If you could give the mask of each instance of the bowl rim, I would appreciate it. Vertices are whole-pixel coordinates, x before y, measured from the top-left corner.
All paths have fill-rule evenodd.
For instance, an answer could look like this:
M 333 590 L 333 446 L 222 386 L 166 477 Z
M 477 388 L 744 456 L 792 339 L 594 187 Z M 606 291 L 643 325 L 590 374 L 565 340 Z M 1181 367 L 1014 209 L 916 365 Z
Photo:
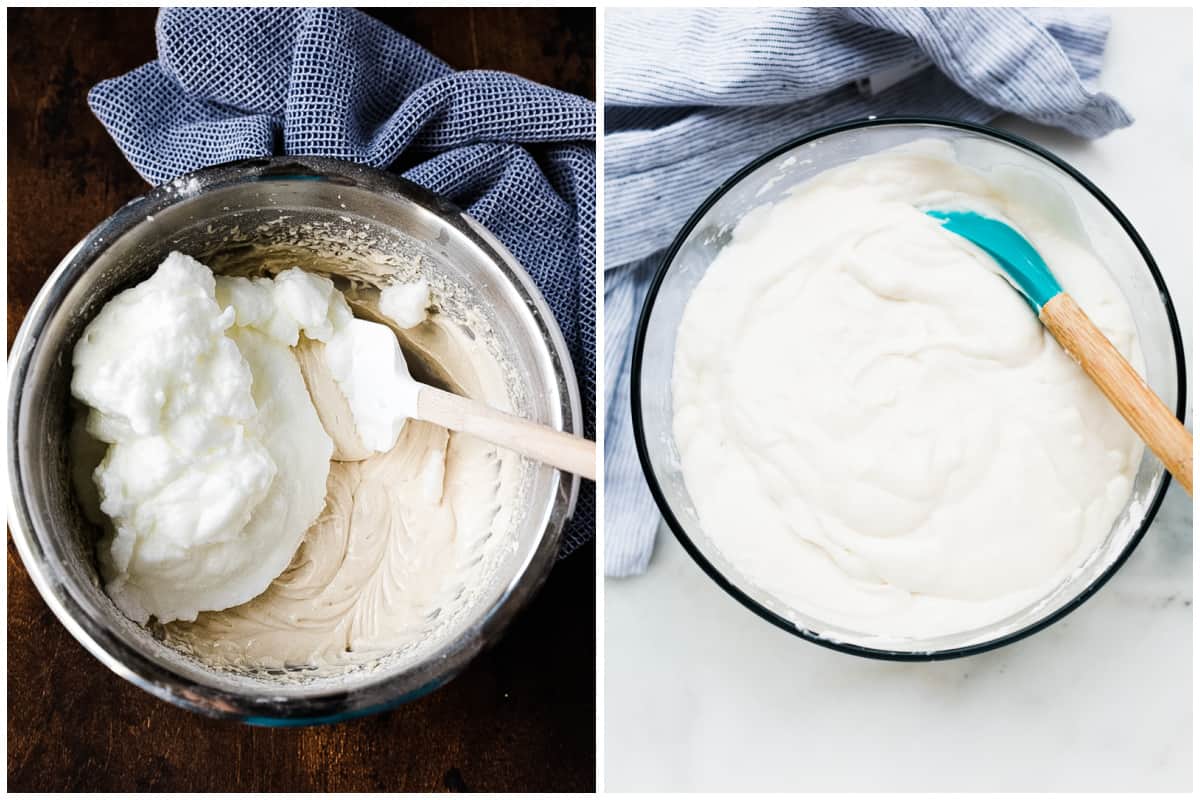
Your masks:
M 544 583 L 556 559 L 564 522 L 572 516 L 581 479 L 554 470 L 549 489 L 549 502 L 537 521 L 541 535 L 494 601 L 456 635 L 420 661 L 395 674 L 351 688 L 334 685 L 310 696 L 255 694 L 199 683 L 135 649 L 88 616 L 71 592 L 49 569 L 47 554 L 25 494 L 18 444 L 25 382 L 40 339 L 38 332 L 58 307 L 59 302 L 105 250 L 147 217 L 207 191 L 253 182 L 277 180 L 322 180 L 388 195 L 394 202 L 408 202 L 434 215 L 481 250 L 523 296 L 525 308 L 546 343 L 546 356 L 558 382 L 559 399 L 553 413 L 561 417 L 563 428 L 583 435 L 583 416 L 577 376 L 561 328 L 530 274 L 493 234 L 448 199 L 395 174 L 356 163 L 324 157 L 276 156 L 242 159 L 204 167 L 157 186 L 121 206 L 75 244 L 43 282 L 11 344 L 8 362 L 7 447 L 9 527 L 24 567 L 44 601 L 65 628 L 84 648 L 114 673 L 160 699 L 202 714 L 266 726 L 293 726 L 336 722 L 382 711 L 423 696 L 448 682 L 503 632 Z
M 873 647 L 824 638 L 820 634 L 801 627 L 759 603 L 727 578 L 700 550 L 675 515 L 654 473 L 644 428 L 641 401 L 641 374 L 647 331 L 657 296 L 679 250 L 708 211 L 728 192 L 750 174 L 784 153 L 814 141 L 850 131 L 876 127 L 919 126 L 945 127 L 996 139 L 1046 160 L 1078 182 L 1115 218 L 1140 254 L 1158 290 L 1166 314 L 1174 346 L 1178 392 L 1175 414 L 1181 422 L 1185 421 L 1187 394 L 1185 352 L 1175 308 L 1164 279 L 1151 253 L 1130 221 L 1098 186 L 1064 160 L 1029 140 L 987 125 L 934 116 L 914 115 L 881 115 L 817 128 L 770 150 L 727 177 L 690 216 L 665 253 L 651 281 L 640 313 L 633 343 L 630 386 L 633 433 L 639 461 L 651 493 L 665 521 L 681 545 L 706 574 L 727 593 L 759 617 L 804 640 L 843 653 L 880 660 L 913 662 L 948 660 L 982 653 L 1024 639 L 1059 621 L 1090 598 L 1123 566 L 1145 535 L 1157 513 L 1172 479 L 1164 467 L 1164 477 L 1151 500 L 1136 531 L 1113 562 L 1066 604 L 1045 617 L 1008 634 L 967 645 L 931 651 L 907 651 Z

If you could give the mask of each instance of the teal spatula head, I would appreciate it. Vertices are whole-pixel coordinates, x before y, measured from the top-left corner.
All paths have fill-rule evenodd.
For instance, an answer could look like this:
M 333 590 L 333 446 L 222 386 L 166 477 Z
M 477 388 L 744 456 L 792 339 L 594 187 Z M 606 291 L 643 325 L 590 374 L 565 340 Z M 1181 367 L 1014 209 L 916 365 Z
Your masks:
M 940 221 L 945 229 L 968 240 L 991 256 L 1038 313 L 1047 302 L 1062 292 L 1062 288 L 1038 252 L 1021 234 L 1005 223 L 972 211 L 953 211 L 927 210 L 926 214 Z

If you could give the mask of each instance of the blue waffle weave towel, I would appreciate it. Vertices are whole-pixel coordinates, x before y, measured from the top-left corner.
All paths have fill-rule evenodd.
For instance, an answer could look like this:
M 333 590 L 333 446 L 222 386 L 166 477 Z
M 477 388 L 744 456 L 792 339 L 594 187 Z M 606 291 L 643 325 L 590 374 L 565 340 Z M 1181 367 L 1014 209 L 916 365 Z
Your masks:
M 611 10 L 606 13 L 605 140 L 605 558 L 607 575 L 620 576 L 642 573 L 649 562 L 659 518 L 637 460 L 630 421 L 630 356 L 635 320 L 661 253 L 691 214 L 720 182 L 761 154 L 818 127 L 874 115 L 923 114 L 986 122 L 1006 111 L 1089 138 L 1132 123 L 1117 101 L 1086 86 L 1099 74 L 1109 26 L 1107 15 L 1084 10 L 969 8 L 800 8 L 794 9 Z
M 595 104 L 505 72 L 455 71 L 421 47 L 376 20 L 352 9 L 164 9 L 157 23 L 158 60 L 98 85 L 89 94 L 89 105 L 138 172 L 151 183 L 160 183 L 197 168 L 237 159 L 275 154 L 330 156 L 387 169 L 404 154 L 404 177 L 450 198 L 495 234 L 527 269 L 546 298 L 566 338 L 580 382 L 587 437 L 594 438 L 595 398 Z M 595 522 L 595 487 L 585 481 L 574 516 L 564 531 L 563 556 L 591 538 Z

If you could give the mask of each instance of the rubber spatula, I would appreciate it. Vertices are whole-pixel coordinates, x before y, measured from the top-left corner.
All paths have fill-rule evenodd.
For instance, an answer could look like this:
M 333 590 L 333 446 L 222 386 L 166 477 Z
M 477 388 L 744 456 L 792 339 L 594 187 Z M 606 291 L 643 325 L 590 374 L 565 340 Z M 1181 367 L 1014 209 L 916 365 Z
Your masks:
M 596 451 L 594 442 L 501 411 L 481 402 L 414 381 L 416 396 L 415 419 L 427 421 L 450 430 L 469 434 L 564 471 L 594 480 L 596 475 Z M 302 338 L 295 352 L 305 381 L 323 426 L 335 445 L 334 460 L 358 462 L 375 454 L 359 440 L 349 405 L 326 364 L 324 344 Z
M 1043 324 L 1097 386 L 1188 493 L 1192 495 L 1192 435 L 1060 285 L 1038 252 L 1020 233 L 1002 221 L 969 211 L 927 210 L 927 214 L 941 222 L 944 228 L 976 245 L 998 263 L 1004 273 L 1032 306 Z

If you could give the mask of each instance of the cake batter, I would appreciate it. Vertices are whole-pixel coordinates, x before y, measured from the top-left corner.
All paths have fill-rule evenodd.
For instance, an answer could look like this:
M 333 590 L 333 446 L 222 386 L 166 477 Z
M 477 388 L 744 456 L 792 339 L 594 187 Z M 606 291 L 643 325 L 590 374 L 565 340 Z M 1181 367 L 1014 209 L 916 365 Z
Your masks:
M 947 144 L 929 140 L 832 169 L 742 219 L 695 289 L 679 326 L 673 378 L 674 428 L 684 479 L 704 530 L 737 571 L 796 611 L 848 631 L 891 639 L 930 637 L 980 628 L 1043 599 L 1102 544 L 1129 497 L 1143 448 L 1135 434 L 1049 334 L 987 256 L 922 213 L 923 207 L 968 208 L 1009 219 L 1023 231 L 1076 300 L 1137 369 L 1143 364 L 1129 307 L 1094 252 L 986 178 L 956 163 Z
M 421 639 L 453 613 L 484 579 L 485 553 L 496 549 L 520 508 L 521 460 L 490 444 L 403 416 L 405 405 L 397 397 L 391 357 L 398 333 L 422 367 L 458 390 L 503 408 L 508 405 L 504 374 L 479 336 L 427 310 L 428 283 L 409 301 L 403 331 L 378 310 L 379 292 L 365 276 L 357 273 L 352 306 L 324 275 L 295 268 L 216 276 L 201 263 L 174 253 L 152 278 L 113 299 L 88 328 L 76 352 L 74 394 L 92 408 L 72 438 L 79 494 L 90 519 L 103 521 L 107 533 L 97 547 L 106 590 L 125 614 L 160 631 L 167 641 L 209 663 L 239 670 L 288 667 L 338 667 L 374 659 Z M 296 359 L 315 344 L 332 349 L 329 366 L 348 399 L 346 419 L 319 419 Z M 156 433 L 156 451 L 174 453 L 173 472 L 150 482 L 135 470 L 116 470 L 122 448 L 145 448 L 146 433 Z M 196 399 L 187 408 L 224 432 L 229 454 L 160 422 L 174 418 L 175 396 Z M 208 508 L 235 507 L 209 536 L 198 536 L 195 521 L 167 503 L 158 516 L 172 525 L 145 524 L 146 510 L 181 495 L 202 519 Z M 121 399 L 153 423 L 120 442 L 106 432 L 117 409 L 107 398 Z M 340 462 L 333 442 L 341 437 L 370 445 L 364 462 Z M 145 489 L 135 504 L 115 505 L 114 473 Z M 244 449 L 259 457 L 259 473 L 226 469 Z M 204 345 L 163 361 L 163 342 L 194 340 Z M 218 408 L 192 387 L 216 387 L 234 398 Z M 203 314 L 181 315 L 175 297 L 187 297 Z M 181 489 L 211 484 L 211 491 L 191 496 L 172 487 L 173 480 Z M 159 376 L 171 391 L 161 392 L 139 375 Z M 97 333 L 107 332 L 103 348 L 96 349 Z M 130 353 L 145 352 L 144 364 L 130 359 Z M 189 416 L 179 430 L 198 428 Z

